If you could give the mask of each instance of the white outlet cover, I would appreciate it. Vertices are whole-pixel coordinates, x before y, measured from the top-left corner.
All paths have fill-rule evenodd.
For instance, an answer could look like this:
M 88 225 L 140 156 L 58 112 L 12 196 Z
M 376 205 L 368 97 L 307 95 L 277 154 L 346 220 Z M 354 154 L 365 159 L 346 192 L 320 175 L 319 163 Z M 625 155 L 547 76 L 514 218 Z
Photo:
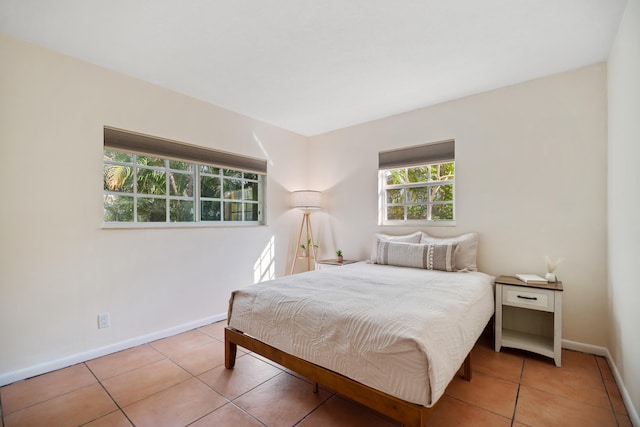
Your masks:
M 110 326 L 110 317 L 109 313 L 102 313 L 98 315 L 98 328 L 105 328 Z

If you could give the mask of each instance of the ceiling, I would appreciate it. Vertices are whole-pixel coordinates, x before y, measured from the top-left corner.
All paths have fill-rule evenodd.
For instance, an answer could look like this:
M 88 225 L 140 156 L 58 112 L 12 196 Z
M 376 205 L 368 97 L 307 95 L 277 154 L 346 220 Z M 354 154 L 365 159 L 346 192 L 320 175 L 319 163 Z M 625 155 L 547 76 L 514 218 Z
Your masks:
M 606 60 L 615 36 L 627 0 L 124 0 L 0 0 L 0 31 L 13 36 L 161 86 L 307 136 L 311 136 L 449 100 Z

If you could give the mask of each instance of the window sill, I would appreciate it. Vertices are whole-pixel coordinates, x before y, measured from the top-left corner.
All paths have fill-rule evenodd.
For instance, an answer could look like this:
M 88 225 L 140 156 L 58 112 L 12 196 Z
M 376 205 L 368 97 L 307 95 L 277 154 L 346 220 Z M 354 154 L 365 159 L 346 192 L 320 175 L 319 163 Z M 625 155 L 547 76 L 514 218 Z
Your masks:
M 415 227 L 456 227 L 456 220 L 448 220 L 446 221 L 383 221 L 378 225 L 385 226 L 392 226 Z
M 236 228 L 240 227 L 245 228 L 266 226 L 266 224 L 258 222 L 250 222 L 234 223 L 230 222 L 218 223 L 157 223 L 122 223 L 108 222 L 102 224 L 100 228 L 103 229 L 181 229 L 204 228 Z

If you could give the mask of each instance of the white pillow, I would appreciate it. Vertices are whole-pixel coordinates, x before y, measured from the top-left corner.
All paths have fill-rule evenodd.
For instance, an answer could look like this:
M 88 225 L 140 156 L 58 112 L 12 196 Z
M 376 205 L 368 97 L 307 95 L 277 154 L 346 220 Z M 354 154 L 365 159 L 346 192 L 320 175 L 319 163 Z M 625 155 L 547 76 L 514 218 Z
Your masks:
M 417 268 L 432 270 L 438 270 L 451 272 L 456 270 L 455 261 L 455 255 L 459 246 L 453 243 L 441 244 L 423 244 L 394 242 L 387 240 L 378 240 L 377 261 L 378 264 Z
M 377 256 L 378 240 L 385 240 L 397 242 L 412 243 L 420 243 L 422 232 L 418 231 L 407 235 L 390 235 L 379 233 L 374 235 L 372 245 L 371 255 L 370 262 L 375 263 L 377 262 Z
M 439 238 L 430 235 L 422 231 L 421 243 L 440 244 L 453 243 L 458 244 L 458 248 L 455 259 L 456 271 L 477 271 L 476 259 L 477 257 L 478 233 L 467 233 L 459 236 Z

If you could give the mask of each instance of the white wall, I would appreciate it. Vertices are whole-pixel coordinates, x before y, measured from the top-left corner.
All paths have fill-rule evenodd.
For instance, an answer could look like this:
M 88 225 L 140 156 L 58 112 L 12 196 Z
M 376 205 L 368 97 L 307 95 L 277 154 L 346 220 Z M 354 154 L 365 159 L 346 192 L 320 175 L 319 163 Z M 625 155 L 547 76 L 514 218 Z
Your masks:
M 564 283 L 564 338 L 593 345 L 610 346 L 628 384 L 638 384 L 638 348 L 630 337 L 632 325 L 639 325 L 637 312 L 628 307 L 639 287 L 630 289 L 633 242 L 615 234 L 637 226 L 630 218 L 637 216 L 638 200 L 629 196 L 637 179 L 621 183 L 623 195 L 612 197 L 610 204 L 632 212 L 619 227 L 610 223 L 612 251 L 624 266 L 611 267 L 612 328 L 608 327 L 606 248 L 606 180 L 607 156 L 606 67 L 600 64 L 415 111 L 307 139 L 211 105 L 0 35 L 0 191 L 3 197 L 0 212 L 0 380 L 13 378 L 28 368 L 225 313 L 230 289 L 253 282 L 253 266 L 265 246 L 274 237 L 276 271 L 279 276 L 287 270 L 301 215 L 288 209 L 289 190 L 311 188 L 325 191 L 325 209 L 312 215 L 321 256 L 330 258 L 337 247 L 343 249 L 347 258 L 367 258 L 372 234 L 382 228 L 377 225 L 377 151 L 452 138 L 456 140 L 457 185 L 457 226 L 427 230 L 433 234 L 451 235 L 473 230 L 480 233 L 479 268 L 494 275 L 521 272 L 544 273 L 543 255 L 568 258 L 557 270 Z M 192 143 L 269 159 L 267 227 L 130 230 L 102 230 L 102 125 L 108 125 Z M 623 94 L 628 86 L 637 91 L 637 82 L 623 75 L 634 35 L 620 34 L 612 59 L 609 84 L 622 94 L 610 96 L 611 134 L 620 164 L 637 158 L 637 128 L 625 121 L 625 112 L 638 110 L 638 96 Z M 110 311 L 113 326 L 99 331 L 96 326 L 96 313 Z M 404 233 L 414 228 L 384 227 L 390 233 Z M 116 270 L 120 280 L 111 280 L 109 272 Z M 637 0 L 633 0 L 634 18 L 637 22 Z
M 640 411 L 640 311 L 638 307 L 640 300 L 640 281 L 637 268 L 640 256 L 640 172 L 640 91 L 640 0 L 630 0 L 622 20 L 608 63 L 608 81 L 609 95 L 608 198 L 609 295 L 610 308 L 609 348 L 635 408 L 636 424 L 640 425 L 637 415 Z
M 225 314 L 231 290 L 254 282 L 254 265 L 273 236 L 275 244 L 276 273 L 284 274 L 297 218 L 289 208 L 288 191 L 305 186 L 307 151 L 306 138 L 196 100 L 2 35 L 0 35 L 0 356 L 0 383 L 17 379 L 16 375 L 37 373 L 27 368 L 60 360 L 168 329 Z M 228 151 L 268 159 L 267 227 L 219 228 L 115 230 L 102 229 L 102 126 L 107 125 Z M 110 328 L 97 330 L 96 314 L 109 311 L 112 324 Z
M 451 235 L 472 231 L 480 233 L 479 264 L 481 270 L 496 275 L 523 272 L 545 274 L 544 256 L 567 257 L 556 273 L 564 283 L 563 338 L 592 345 L 607 345 L 606 239 L 606 64 L 597 64 L 588 67 L 414 111 L 311 138 L 310 146 L 312 186 L 327 193 L 327 210 L 316 218 L 322 234 L 318 239 L 327 256 L 336 248 L 342 248 L 346 258 L 367 258 L 373 233 L 382 228 L 377 226 L 377 152 L 384 150 L 453 138 L 456 143 L 456 187 L 457 225 L 452 228 L 429 228 L 429 232 L 438 235 Z M 414 229 L 404 227 L 383 227 L 390 233 L 401 234 Z

